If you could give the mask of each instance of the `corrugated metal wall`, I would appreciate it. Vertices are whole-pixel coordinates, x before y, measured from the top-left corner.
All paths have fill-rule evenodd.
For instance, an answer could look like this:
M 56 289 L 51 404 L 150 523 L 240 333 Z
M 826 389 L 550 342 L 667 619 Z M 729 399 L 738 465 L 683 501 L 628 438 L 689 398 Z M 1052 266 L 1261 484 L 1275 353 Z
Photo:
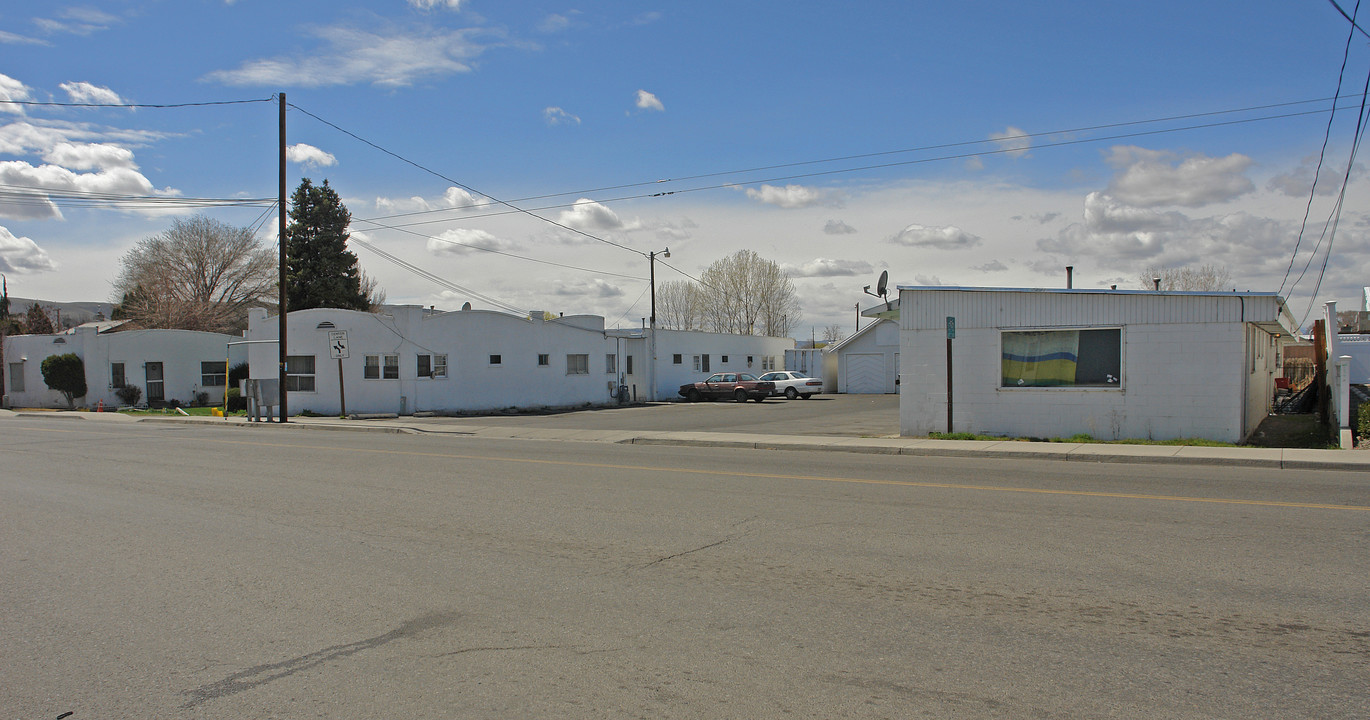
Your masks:
M 901 313 L 900 324 L 901 330 L 930 330 L 945 327 L 947 316 L 955 317 L 957 328 L 1055 327 L 1075 327 L 1146 324 L 1229 322 L 1274 322 L 1278 320 L 1278 297 L 1269 294 L 1207 295 L 1179 293 L 1108 292 L 1005 290 L 900 289 Z

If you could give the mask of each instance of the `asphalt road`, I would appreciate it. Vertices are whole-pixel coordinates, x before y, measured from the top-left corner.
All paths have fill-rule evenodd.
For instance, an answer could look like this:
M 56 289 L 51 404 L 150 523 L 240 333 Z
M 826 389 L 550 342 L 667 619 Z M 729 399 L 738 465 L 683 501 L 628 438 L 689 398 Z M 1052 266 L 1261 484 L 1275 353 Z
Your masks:
M 546 414 L 483 415 L 460 419 L 484 425 L 510 425 L 564 429 L 606 430 L 738 432 L 793 435 L 866 436 L 897 436 L 899 432 L 898 395 L 842 395 L 815 395 L 810 400 L 771 398 L 761 403 L 709 402 L 692 403 L 684 402 L 660 403 L 644 406 L 613 407 Z M 452 418 L 405 418 L 408 425 L 427 423 L 440 425 L 453 422 Z
M 286 427 L 220 428 L 9 418 L 0 426 L 0 717 L 72 719 L 328 717 L 833 718 L 1365 718 L 1370 709 L 1370 482 L 1361 474 L 726 450 L 327 432 Z

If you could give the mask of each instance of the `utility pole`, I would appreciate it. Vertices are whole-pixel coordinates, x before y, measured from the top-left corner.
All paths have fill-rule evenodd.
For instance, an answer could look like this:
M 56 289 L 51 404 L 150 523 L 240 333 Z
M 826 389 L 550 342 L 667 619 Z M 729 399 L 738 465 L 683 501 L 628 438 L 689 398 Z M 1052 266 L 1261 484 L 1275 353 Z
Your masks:
M 285 423 L 288 417 L 287 400 L 287 314 L 288 310 L 287 293 L 287 240 L 286 235 L 287 189 L 286 166 L 286 95 L 283 91 L 279 96 L 279 143 L 278 230 L 279 262 L 279 292 L 278 337 L 279 365 L 278 377 L 279 391 L 279 423 Z

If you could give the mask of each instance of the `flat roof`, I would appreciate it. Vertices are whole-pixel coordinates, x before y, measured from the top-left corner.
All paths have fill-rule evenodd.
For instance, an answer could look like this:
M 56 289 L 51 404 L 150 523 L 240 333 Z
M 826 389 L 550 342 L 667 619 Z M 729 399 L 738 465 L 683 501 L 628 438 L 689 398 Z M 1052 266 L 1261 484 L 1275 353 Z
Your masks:
M 1249 291 L 1204 291 L 1142 290 L 1075 288 L 1019 288 L 963 286 L 918 286 L 898 285 L 897 290 L 957 291 L 978 292 L 1011 292 L 1075 294 L 1173 295 L 1184 296 L 1220 296 L 1227 297 L 1246 296 L 1279 297 L 1277 292 Z

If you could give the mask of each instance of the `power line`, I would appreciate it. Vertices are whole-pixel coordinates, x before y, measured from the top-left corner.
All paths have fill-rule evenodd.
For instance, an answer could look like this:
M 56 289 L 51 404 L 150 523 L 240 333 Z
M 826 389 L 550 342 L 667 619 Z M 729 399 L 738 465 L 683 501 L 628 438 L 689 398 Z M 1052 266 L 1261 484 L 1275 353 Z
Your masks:
M 625 183 L 594 188 L 523 197 L 508 202 L 517 203 L 567 196 L 609 191 L 780 169 L 910 153 L 1041 138 L 1118 128 L 1290 107 L 1338 100 L 1334 97 L 1266 104 L 1245 107 L 1170 116 L 1016 135 L 1003 138 L 953 142 L 819 159 L 775 164 L 750 168 L 720 171 L 648 181 Z M 496 203 L 481 203 L 373 217 L 377 220 L 486 207 Z M 1247 119 L 1243 122 L 1277 119 L 1328 111 L 1320 110 L 1311 113 L 1280 114 Z M 672 193 L 647 193 L 610 199 L 605 201 L 662 196 Z M 1163 132 L 1174 132 L 1214 126 L 1204 124 L 1170 129 Z M 533 208 L 537 210 L 574 206 L 575 202 Z M 1134 135 L 1116 135 L 1108 137 L 1080 141 L 1085 142 L 1130 137 Z M 728 187 L 736 183 L 708 186 L 704 189 Z M 856 167 L 851 171 L 875 167 L 886 167 L 880 165 Z M 989 151 L 995 153 L 1016 151 L 1016 149 Z M 956 155 L 949 158 L 963 158 L 967 155 Z M 748 184 L 767 180 L 749 180 Z
M 360 238 L 352 237 L 350 240 L 392 263 L 440 286 L 451 290 L 469 295 L 478 299 L 516 314 L 521 314 L 523 310 L 452 282 L 412 264 L 377 247 L 373 244 Z
M 275 202 L 273 198 L 193 198 L 164 195 L 139 195 L 53 189 L 27 185 L 0 184 L 0 201 L 21 206 L 44 206 L 55 204 L 70 207 L 200 207 L 262 207 Z
M 1354 18 L 1355 10 L 1352 15 L 1348 15 L 1342 7 L 1334 0 L 1329 0 L 1330 4 L 1349 22 L 1354 30 L 1359 32 L 1369 38 L 1370 34 L 1358 25 Z M 1357 9 L 1359 2 L 1357 2 Z
M 647 253 L 635 249 L 591 234 L 526 210 L 468 186 L 361 137 L 292 103 L 288 106 L 373 148 L 412 166 L 446 181 L 469 192 L 484 196 L 496 203 L 508 207 L 514 212 L 521 213 L 576 234 L 646 257 Z
M 31 106 L 62 107 L 112 108 L 145 109 L 165 109 L 261 103 L 268 103 L 275 102 L 275 96 L 262 99 L 196 102 L 165 104 L 111 103 L 90 103 L 13 100 L 0 100 L 0 104 Z

